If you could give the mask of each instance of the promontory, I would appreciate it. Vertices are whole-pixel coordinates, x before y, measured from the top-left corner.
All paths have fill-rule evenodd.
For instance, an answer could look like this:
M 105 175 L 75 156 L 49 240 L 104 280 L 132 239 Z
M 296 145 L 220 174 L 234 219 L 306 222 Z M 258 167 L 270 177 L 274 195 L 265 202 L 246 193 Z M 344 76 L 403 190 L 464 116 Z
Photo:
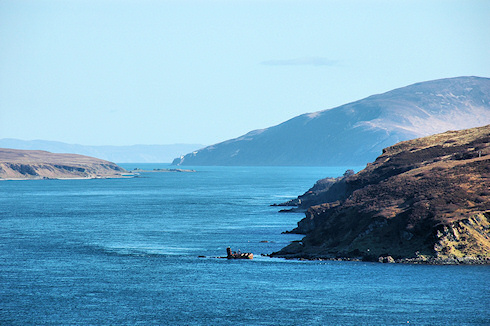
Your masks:
M 29 150 L 23 150 L 0 148 L 0 180 L 48 179 L 82 179 L 105 178 L 114 178 L 126 176 L 127 171 L 115 164 L 111 162 L 91 157 L 74 154 L 56 154 L 45 151 Z
M 304 195 L 289 203 L 307 209 L 306 215 L 291 232 L 306 235 L 301 241 L 297 241 L 271 255 L 278 257 L 317 259 L 359 259 L 371 261 L 443 264 L 490 264 L 490 125 L 459 131 L 452 131 L 413 140 L 401 142 L 384 150 L 382 155 L 357 174 L 347 173 L 342 178 L 321 182 Z

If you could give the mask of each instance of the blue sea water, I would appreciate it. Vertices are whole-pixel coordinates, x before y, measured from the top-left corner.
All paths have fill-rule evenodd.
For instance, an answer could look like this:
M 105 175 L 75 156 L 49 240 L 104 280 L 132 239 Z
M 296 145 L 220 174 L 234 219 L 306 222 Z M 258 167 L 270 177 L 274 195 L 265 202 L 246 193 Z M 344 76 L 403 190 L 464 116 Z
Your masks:
M 142 173 L 140 177 L 131 179 L 13 181 L 0 182 L 0 325 L 408 325 L 490 325 L 490 268 L 486 266 L 431 266 L 343 262 L 317 262 L 276 259 L 260 256 L 280 249 L 301 236 L 280 234 L 294 227 L 303 214 L 280 214 L 270 204 L 284 201 L 304 192 L 319 178 L 340 175 L 348 168 L 260 167 L 195 167 L 196 173 Z M 252 261 L 231 261 L 215 258 L 225 255 L 226 246 L 255 253 Z M 151 169 L 167 166 L 135 164 L 124 167 Z

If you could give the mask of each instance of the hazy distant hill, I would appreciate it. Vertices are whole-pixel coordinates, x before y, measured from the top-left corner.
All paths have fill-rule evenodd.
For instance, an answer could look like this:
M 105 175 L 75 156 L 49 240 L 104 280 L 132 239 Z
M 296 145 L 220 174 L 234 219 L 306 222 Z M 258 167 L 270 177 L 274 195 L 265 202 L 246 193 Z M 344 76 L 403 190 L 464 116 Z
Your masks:
M 382 149 L 398 142 L 450 130 L 457 130 L 490 124 L 490 79 L 477 77 L 459 77 L 419 83 L 370 97 L 332 109 L 301 115 L 276 126 L 251 132 L 243 136 L 204 148 L 174 160 L 173 164 L 184 165 L 301 165 L 305 166 L 342 165 L 361 165 L 374 160 L 381 153 Z
M 144 145 L 122 146 L 87 146 L 51 141 L 37 140 L 27 141 L 15 139 L 0 139 L 0 148 L 8 148 L 28 150 L 42 150 L 54 153 L 72 153 L 89 156 L 96 157 L 113 162 L 122 163 L 167 163 L 171 162 L 175 157 L 203 147 L 205 145 L 197 144 L 183 144 L 161 145 Z

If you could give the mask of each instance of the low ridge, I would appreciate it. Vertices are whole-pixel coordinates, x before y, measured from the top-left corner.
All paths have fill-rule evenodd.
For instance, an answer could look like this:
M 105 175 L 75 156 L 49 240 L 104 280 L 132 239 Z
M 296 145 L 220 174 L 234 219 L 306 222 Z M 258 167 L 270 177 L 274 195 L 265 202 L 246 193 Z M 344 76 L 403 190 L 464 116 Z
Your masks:
M 111 162 L 91 157 L 74 154 L 56 154 L 44 151 L 30 150 L 21 150 L 0 148 L 0 179 L 52 179 L 95 178 L 105 178 L 122 177 L 127 171 L 115 164 Z
M 143 145 L 121 146 L 91 146 L 75 144 L 70 144 L 56 141 L 34 140 L 29 141 L 9 138 L 0 139 L 0 148 L 9 148 L 27 150 L 42 150 L 54 153 L 70 153 L 94 157 L 113 162 L 124 163 L 170 163 L 178 155 L 197 149 L 205 147 L 201 144 L 179 144 L 157 145 Z

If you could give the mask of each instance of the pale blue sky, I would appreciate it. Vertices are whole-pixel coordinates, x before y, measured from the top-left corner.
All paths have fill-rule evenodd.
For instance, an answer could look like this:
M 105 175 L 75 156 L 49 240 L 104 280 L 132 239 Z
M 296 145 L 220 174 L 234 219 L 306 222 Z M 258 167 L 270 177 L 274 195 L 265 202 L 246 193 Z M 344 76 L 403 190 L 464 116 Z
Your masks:
M 114 0 L 46 1 L 0 0 L 0 138 L 41 139 L 88 145 L 115 145 L 191 143 L 211 144 L 239 136 L 249 131 L 271 126 L 303 113 L 327 109 L 371 95 L 426 80 L 467 75 L 490 77 L 490 1 L 427 1 L 230 1 L 118 1 Z

